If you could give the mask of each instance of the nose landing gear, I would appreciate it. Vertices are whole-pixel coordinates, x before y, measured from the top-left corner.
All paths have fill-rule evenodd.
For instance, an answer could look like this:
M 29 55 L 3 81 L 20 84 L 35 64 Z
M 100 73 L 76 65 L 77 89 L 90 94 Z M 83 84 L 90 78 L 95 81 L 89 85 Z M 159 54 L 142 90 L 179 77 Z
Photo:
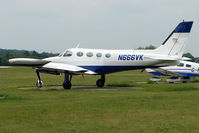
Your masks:
M 38 69 L 36 69 L 36 72 L 38 77 L 38 81 L 36 82 L 36 86 L 39 88 L 43 87 L 43 82 L 41 81 L 40 74 Z
M 65 75 L 65 79 L 63 83 L 63 88 L 66 89 L 71 89 L 72 84 L 71 83 L 72 78 L 72 74 L 69 74 L 69 72 L 64 72 Z M 37 70 L 36 68 L 36 72 L 38 79 L 37 83 L 36 81 L 36 86 L 39 88 L 43 87 L 43 82 L 41 81 L 40 72 L 41 71 L 43 71 L 38 68 Z
M 43 82 L 38 80 L 36 84 L 37 87 L 39 88 L 43 87 Z

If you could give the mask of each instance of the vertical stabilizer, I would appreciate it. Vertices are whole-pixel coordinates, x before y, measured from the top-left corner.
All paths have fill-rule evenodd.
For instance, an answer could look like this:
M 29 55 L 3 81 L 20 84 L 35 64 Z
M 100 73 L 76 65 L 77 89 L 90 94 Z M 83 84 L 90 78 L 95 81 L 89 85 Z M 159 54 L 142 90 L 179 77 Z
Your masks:
M 161 54 L 171 56 L 175 56 L 182 57 L 182 55 L 184 51 L 188 38 L 190 32 L 192 27 L 193 21 L 189 21 L 191 22 L 181 22 L 168 37 L 163 43 L 161 46 L 156 49 L 155 48 L 155 53 L 157 54 Z

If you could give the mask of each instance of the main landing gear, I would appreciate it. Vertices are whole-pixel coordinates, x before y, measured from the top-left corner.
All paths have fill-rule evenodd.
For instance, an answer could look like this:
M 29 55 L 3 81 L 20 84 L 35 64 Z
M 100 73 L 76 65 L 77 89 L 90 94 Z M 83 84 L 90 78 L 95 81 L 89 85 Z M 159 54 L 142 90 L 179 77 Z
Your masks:
M 101 75 L 101 78 L 97 80 L 96 84 L 98 88 L 99 87 L 100 88 L 104 86 L 105 82 L 105 75 Z
M 71 85 L 72 75 L 68 73 L 70 72 L 65 72 L 64 75 L 65 75 L 65 79 L 63 83 L 63 88 L 66 89 L 71 89 L 72 83 Z
M 70 72 L 65 71 L 64 74 L 65 80 L 64 78 L 63 87 L 65 89 L 71 89 L 72 84 L 71 83 L 72 78 L 72 74 L 68 73 Z M 37 87 L 39 88 L 43 87 L 43 83 L 40 76 L 40 72 L 42 72 L 42 70 L 38 69 L 36 69 L 36 73 L 37 73 L 38 80 L 36 84 Z M 100 88 L 104 86 L 105 82 L 105 75 L 104 74 L 100 76 L 102 77 L 96 81 L 97 88 L 98 87 Z

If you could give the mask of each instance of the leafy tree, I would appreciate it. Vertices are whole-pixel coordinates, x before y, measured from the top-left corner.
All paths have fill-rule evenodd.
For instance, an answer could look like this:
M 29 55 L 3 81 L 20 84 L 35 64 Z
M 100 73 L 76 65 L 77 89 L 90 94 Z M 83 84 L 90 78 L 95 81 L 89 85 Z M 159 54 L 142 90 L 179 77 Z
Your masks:
M 11 49 L 13 50 L 5 49 L 0 49 L 0 65 L 9 65 L 8 62 L 9 59 L 14 58 L 28 58 L 26 57 L 31 58 L 43 58 L 50 57 L 58 55 L 58 54 L 49 53 L 45 52 L 41 53 L 41 54 L 35 51 L 19 50 L 15 50 Z
M 192 59 L 190 60 L 194 62 L 195 61 L 195 57 L 190 53 L 186 53 L 182 55 L 184 56 L 182 57 L 186 57 Z
M 29 51 L 24 51 L 24 56 L 30 56 L 30 55 Z
M 39 54 L 35 51 L 33 51 L 32 54 L 32 56 L 39 56 Z

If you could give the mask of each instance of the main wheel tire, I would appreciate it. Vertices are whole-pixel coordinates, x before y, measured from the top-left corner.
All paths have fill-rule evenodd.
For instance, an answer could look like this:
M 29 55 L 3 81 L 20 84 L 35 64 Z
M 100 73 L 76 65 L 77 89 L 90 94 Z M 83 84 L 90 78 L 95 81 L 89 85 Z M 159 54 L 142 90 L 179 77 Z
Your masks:
M 99 88 L 103 87 L 105 82 L 101 79 L 98 79 L 96 83 L 97 87 L 101 87 Z
M 43 87 L 43 82 L 38 80 L 36 84 L 37 87 L 39 88 Z
M 72 84 L 71 83 L 70 81 L 64 81 L 63 86 L 64 89 L 71 89 Z

